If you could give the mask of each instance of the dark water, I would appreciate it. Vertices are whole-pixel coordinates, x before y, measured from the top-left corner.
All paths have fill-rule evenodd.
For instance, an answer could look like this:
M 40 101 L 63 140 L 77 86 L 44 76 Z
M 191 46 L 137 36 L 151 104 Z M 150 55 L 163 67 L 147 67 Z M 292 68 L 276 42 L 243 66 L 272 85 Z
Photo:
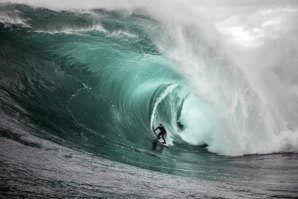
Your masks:
M 190 145 L 179 136 L 188 125 L 179 123 L 186 101 L 192 94 L 185 78 L 171 67 L 174 63 L 163 55 L 153 41 L 152 29 L 155 34 L 162 34 L 161 25 L 151 18 L 134 14 L 125 17 L 119 12 L 100 10 L 84 11 L 54 11 L 43 8 L 34 8 L 25 5 L 7 4 L 0 4 L 1 21 L 0 26 L 0 157 L 0 196 L 6 198 L 63 198 L 67 197 L 132 198 L 291 198 L 298 198 L 298 160 L 297 153 L 276 153 L 264 155 L 224 156 L 209 152 L 213 150 L 208 144 Z M 152 128 L 160 122 L 164 124 L 169 132 L 168 139 L 169 147 L 151 151 L 153 139 Z M 210 112 L 209 105 L 201 98 L 196 104 Z

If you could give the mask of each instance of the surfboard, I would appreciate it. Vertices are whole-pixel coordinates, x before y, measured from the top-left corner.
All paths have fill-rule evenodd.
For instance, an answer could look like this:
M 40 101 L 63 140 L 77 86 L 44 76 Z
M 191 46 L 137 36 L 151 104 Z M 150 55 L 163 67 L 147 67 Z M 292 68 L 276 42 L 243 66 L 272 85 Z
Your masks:
M 168 147 L 168 144 L 167 143 L 163 143 L 163 141 L 161 139 L 157 139 L 158 142 L 164 146 Z
M 154 139 L 152 143 L 152 150 L 163 150 L 164 147 L 168 147 L 167 148 L 169 147 L 168 144 L 164 144 L 161 140 L 155 139 Z

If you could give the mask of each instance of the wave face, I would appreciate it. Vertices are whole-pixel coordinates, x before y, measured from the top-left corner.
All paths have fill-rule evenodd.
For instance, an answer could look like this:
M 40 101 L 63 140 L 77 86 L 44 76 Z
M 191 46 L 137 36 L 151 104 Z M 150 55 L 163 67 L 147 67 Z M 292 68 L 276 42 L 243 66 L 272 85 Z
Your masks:
M 262 154 L 298 151 L 297 116 L 298 109 L 297 88 L 297 59 L 289 53 L 297 51 L 297 47 L 287 44 L 289 50 L 284 57 L 274 58 L 279 50 L 271 50 L 274 42 L 281 45 L 279 37 L 268 39 L 266 45 L 254 40 L 254 46 L 246 46 L 244 38 L 241 47 L 237 46 L 232 39 L 226 40 L 221 39 L 223 35 L 229 34 L 229 28 L 223 28 L 229 21 L 219 22 L 214 26 L 210 26 L 215 19 L 203 17 L 212 9 L 209 4 L 204 4 L 196 10 L 193 2 L 182 6 L 182 2 L 178 1 L 171 3 L 165 1 L 162 6 L 168 6 L 167 12 L 150 4 L 130 1 L 116 4 L 112 2 L 91 3 L 82 5 L 69 2 L 55 4 L 31 1 L 31 5 L 9 3 L 1 4 L 0 26 L 1 100 L 2 129 L 9 129 L 8 121 L 17 120 L 21 127 L 32 134 L 68 146 L 91 152 L 107 158 L 130 164 L 153 169 L 156 162 L 155 154 L 150 150 L 154 135 L 151 130 L 162 122 L 168 131 L 168 142 L 173 151 L 185 151 L 190 154 L 211 152 L 215 154 L 230 156 L 238 156 L 248 154 Z M 175 163 L 170 154 L 164 153 L 158 164 L 164 165 L 165 170 Z M 185 157 L 180 160 L 176 157 L 182 169 L 187 167 Z M 288 16 L 289 21 L 297 16 L 297 12 Z M 226 46 L 230 47 L 230 51 L 225 51 Z M 183 8 L 187 12 L 177 12 Z M 290 35 L 292 29 L 284 33 Z M 247 52 L 246 56 L 241 54 Z

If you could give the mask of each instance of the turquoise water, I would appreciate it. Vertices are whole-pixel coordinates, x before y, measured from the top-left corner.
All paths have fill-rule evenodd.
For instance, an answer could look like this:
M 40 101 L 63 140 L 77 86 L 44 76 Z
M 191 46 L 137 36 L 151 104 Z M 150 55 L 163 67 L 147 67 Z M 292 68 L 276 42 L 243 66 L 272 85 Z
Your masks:
M 280 134 L 279 124 L 272 124 L 272 118 L 267 115 L 262 99 L 250 84 L 243 72 L 229 65 L 227 61 L 218 58 L 219 54 L 191 29 L 185 29 L 185 35 L 193 40 L 194 45 L 188 50 L 197 54 L 200 64 L 190 59 L 186 63 L 177 40 L 166 32 L 164 25 L 146 13 L 138 12 L 128 14 L 120 10 L 97 9 L 79 10 L 54 10 L 19 4 L 0 4 L 0 43 L 1 121 L 0 125 L 1 153 L 1 170 L 10 175 L 1 174 L 2 196 L 37 196 L 64 197 L 62 189 L 69 188 L 68 196 L 94 197 L 175 197 L 169 193 L 153 196 L 149 192 L 160 188 L 151 185 L 148 192 L 142 192 L 127 185 L 122 187 L 125 194 L 114 189 L 119 167 L 125 167 L 121 181 L 135 183 L 142 179 L 143 174 L 147 184 L 154 183 L 157 179 L 150 180 L 150 175 L 160 175 L 174 183 L 179 180 L 183 188 L 188 186 L 188 179 L 194 183 L 187 192 L 181 191 L 177 197 L 190 197 L 199 186 L 203 191 L 205 186 L 210 187 L 210 193 L 199 193 L 193 197 L 252 197 L 297 197 L 297 164 L 296 143 L 290 141 L 296 139 L 295 133 Z M 155 136 L 151 130 L 162 122 L 168 131 L 167 141 L 170 147 L 151 150 Z M 73 195 L 72 190 L 84 187 L 84 178 L 93 179 L 90 173 L 99 178 L 105 175 L 103 171 L 110 173 L 106 180 L 109 190 L 99 186 L 103 181 L 86 181 L 97 189 L 96 194 L 89 188 Z M 26 186 L 17 181 L 21 179 L 29 184 L 41 177 L 41 173 L 46 182 L 40 182 L 36 189 L 32 186 L 29 193 L 24 191 Z M 72 181 L 76 179 L 78 184 L 70 184 L 59 177 L 59 172 L 67 178 L 69 171 Z M 48 187 L 53 191 L 44 195 L 39 193 L 40 187 Z M 129 181 L 128 177 L 132 172 L 141 177 Z M 23 173 L 27 171 L 38 174 L 28 177 Z M 79 166 L 78 172 L 68 169 Z M 63 168 L 64 162 L 69 162 L 68 168 Z M 16 172 L 9 182 L 7 177 Z M 171 185 L 174 191 L 177 185 Z M 182 54 L 175 58 L 177 52 Z M 46 152 L 52 150 L 60 153 Z M 89 165 L 84 164 L 87 158 Z M 221 189 L 213 189 L 219 185 Z M 21 158 L 20 154 L 27 158 Z

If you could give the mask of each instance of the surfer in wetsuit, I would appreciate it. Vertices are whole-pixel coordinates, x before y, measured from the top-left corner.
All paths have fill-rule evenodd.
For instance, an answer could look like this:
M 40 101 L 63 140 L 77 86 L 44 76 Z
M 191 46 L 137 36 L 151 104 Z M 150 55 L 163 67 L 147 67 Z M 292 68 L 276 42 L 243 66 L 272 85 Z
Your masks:
M 158 135 L 157 136 L 158 141 L 162 136 L 163 142 L 164 140 L 163 144 L 166 144 L 165 137 L 167 133 L 163 125 L 161 123 L 155 130 L 154 128 L 154 133 L 157 129 L 158 130 L 160 131 Z

